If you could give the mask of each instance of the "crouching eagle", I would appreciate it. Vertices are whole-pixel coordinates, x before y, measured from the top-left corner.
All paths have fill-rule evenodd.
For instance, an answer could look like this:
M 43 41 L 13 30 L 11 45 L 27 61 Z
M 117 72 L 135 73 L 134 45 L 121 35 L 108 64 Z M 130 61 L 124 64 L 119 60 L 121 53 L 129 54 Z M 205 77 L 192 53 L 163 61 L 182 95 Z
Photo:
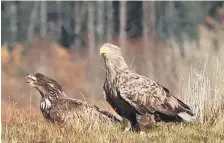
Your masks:
M 40 73 L 36 73 L 35 75 L 28 74 L 25 78 L 26 82 L 30 84 L 30 85 L 38 90 L 41 95 L 40 108 L 41 111 L 45 119 L 52 121 L 50 122 L 65 123 L 72 123 L 75 119 L 77 122 L 77 120 L 85 122 L 89 122 L 91 120 L 99 125 L 102 123 L 106 123 L 119 122 L 119 120 L 113 115 L 106 111 L 102 110 L 96 106 L 90 105 L 85 102 L 76 99 L 72 99 L 68 97 L 62 89 L 60 85 L 54 80 Z
M 195 117 L 188 105 L 187 105 L 179 99 L 169 93 L 169 90 L 162 86 L 156 82 L 148 78 L 141 75 L 135 73 L 131 71 L 125 62 L 121 52 L 120 48 L 110 43 L 105 43 L 100 49 L 100 55 L 102 55 L 104 59 L 106 70 L 106 76 L 103 88 L 106 100 L 119 115 L 125 118 L 130 121 L 130 126 L 125 129 L 127 130 L 132 129 L 139 132 L 139 124 L 136 118 L 137 115 L 145 116 L 147 114 L 153 114 L 156 120 L 168 122 L 172 121 L 176 122 L 180 122 L 184 121 L 187 122 L 194 121 Z

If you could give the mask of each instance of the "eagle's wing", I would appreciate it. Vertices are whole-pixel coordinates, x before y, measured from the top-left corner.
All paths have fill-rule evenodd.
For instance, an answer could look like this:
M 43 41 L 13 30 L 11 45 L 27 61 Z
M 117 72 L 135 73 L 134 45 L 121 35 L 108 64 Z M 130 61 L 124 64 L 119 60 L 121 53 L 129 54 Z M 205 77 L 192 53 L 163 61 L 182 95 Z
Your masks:
M 92 111 L 97 112 L 99 113 L 97 114 L 104 116 L 106 118 L 111 120 L 112 121 L 116 121 L 116 122 L 120 121 L 117 117 L 110 113 L 94 105 L 91 105 L 86 102 L 76 99 L 66 97 L 62 97 L 58 99 L 57 103 L 57 107 L 59 111 L 64 111 L 68 110 L 69 111 L 73 111 L 73 109 L 81 110 L 85 108 L 87 108 Z M 53 116 L 53 111 L 52 114 Z
M 54 106 L 51 106 L 51 110 L 49 112 L 49 118 L 54 122 L 58 122 L 60 123 L 67 122 L 68 117 L 74 116 L 73 115 L 74 109 L 78 109 L 79 107 L 82 108 L 83 104 L 83 102 L 79 100 L 73 99 L 66 97 L 61 97 L 59 98 L 58 98 L 56 102 L 55 101 Z
M 189 111 L 190 113 L 190 108 L 184 103 L 175 97 L 170 94 L 168 89 L 160 85 L 156 82 L 151 80 L 150 79 L 140 75 L 133 73 L 124 73 L 120 75 L 120 83 L 118 83 L 117 90 L 121 98 L 127 102 L 138 111 L 139 114 L 144 114 L 147 112 L 152 113 L 159 112 L 169 116 L 174 116 L 181 112 Z

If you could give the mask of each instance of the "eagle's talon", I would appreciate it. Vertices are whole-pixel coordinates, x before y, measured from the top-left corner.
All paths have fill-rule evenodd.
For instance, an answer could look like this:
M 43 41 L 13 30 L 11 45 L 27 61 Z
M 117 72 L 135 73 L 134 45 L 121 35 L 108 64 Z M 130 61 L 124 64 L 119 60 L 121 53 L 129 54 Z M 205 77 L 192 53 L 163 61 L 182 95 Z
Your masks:
M 131 130 L 131 127 L 126 127 L 124 131 L 127 132 Z

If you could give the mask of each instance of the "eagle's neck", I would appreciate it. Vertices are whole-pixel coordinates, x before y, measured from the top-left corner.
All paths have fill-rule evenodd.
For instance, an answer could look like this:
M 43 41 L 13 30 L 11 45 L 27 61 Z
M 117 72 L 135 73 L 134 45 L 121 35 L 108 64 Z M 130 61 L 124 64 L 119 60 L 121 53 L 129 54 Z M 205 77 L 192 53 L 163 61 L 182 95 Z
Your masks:
M 52 96 L 48 94 L 50 93 L 45 92 L 45 91 L 38 88 L 37 89 L 41 95 L 41 99 L 46 99 L 47 100 L 52 104 L 54 104 L 58 99 L 58 97 L 56 96 Z
M 112 83 L 116 82 L 116 79 L 117 75 L 118 75 L 125 71 L 129 69 L 126 63 L 123 58 L 124 57 L 119 57 L 121 58 L 113 59 L 106 59 L 105 57 L 104 61 L 105 59 L 106 71 L 106 79 L 108 82 L 112 82 Z

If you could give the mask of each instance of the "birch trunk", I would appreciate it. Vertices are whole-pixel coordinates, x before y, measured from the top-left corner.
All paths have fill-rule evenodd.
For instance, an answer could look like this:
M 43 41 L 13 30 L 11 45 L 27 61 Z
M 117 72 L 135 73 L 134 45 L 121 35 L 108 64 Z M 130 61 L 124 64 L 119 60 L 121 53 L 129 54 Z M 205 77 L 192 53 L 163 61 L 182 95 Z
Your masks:
M 30 22 L 28 28 L 27 40 L 29 41 L 33 39 L 34 33 L 35 24 L 37 19 L 38 10 L 39 4 L 39 2 L 35 2 L 37 1 L 33 2 L 34 4 L 34 6 L 30 16 Z
M 126 45 L 126 21 L 127 17 L 126 12 L 127 11 L 126 8 L 126 1 L 120 1 L 120 37 L 119 35 L 120 47 L 121 47 L 125 49 Z
M 11 2 L 10 5 L 10 12 L 9 10 L 10 14 L 10 22 L 11 36 L 11 41 L 13 45 L 16 41 L 17 39 L 17 33 L 18 29 L 17 24 L 17 7 L 16 2 Z
M 143 36 L 145 37 L 151 34 L 154 35 L 155 33 L 156 16 L 155 7 L 155 2 L 153 1 L 143 1 Z
M 81 29 L 83 24 L 84 26 L 83 20 L 84 22 L 86 11 L 88 11 L 86 7 L 86 2 L 77 2 L 76 0 L 74 10 L 73 9 L 74 14 L 75 26 L 74 24 L 75 30 L 74 32 L 77 37 L 76 39 L 75 37 L 75 46 L 80 47 L 81 47 L 82 42 Z
M 57 8 L 58 12 L 57 27 L 57 32 L 60 33 L 61 33 L 62 20 L 61 13 L 62 9 L 61 8 L 61 1 L 56 1 Z
M 143 23 L 142 21 L 143 25 L 143 34 L 144 48 L 146 50 L 148 43 L 149 26 L 149 17 L 150 19 L 149 14 L 149 1 L 145 1 L 141 2 L 143 3 Z
M 155 34 L 155 21 L 156 23 L 155 2 L 153 1 L 144 1 L 142 2 L 143 6 L 143 40 L 144 47 L 143 45 L 144 62 L 147 62 L 144 64 L 148 64 L 149 68 L 150 69 L 154 69 L 153 66 L 156 61 L 152 60 L 155 59 L 154 54 L 155 50 L 154 46 L 153 47 L 149 45 L 153 45 L 154 45 L 153 43 L 149 43 L 149 36 Z M 152 77 L 155 76 L 154 72 L 150 71 L 148 76 Z M 150 57 L 150 60 L 148 60 L 148 57 Z
M 40 29 L 40 33 L 42 37 L 46 36 L 47 30 L 47 2 L 45 1 L 41 1 L 40 16 L 41 22 Z
M 95 7 L 94 2 L 88 2 L 88 31 L 89 47 L 89 57 L 93 57 L 92 56 L 94 53 L 95 41 L 94 26 L 94 21 Z
M 113 22 L 113 4 L 112 6 L 113 2 L 112 1 L 108 1 L 106 2 L 107 4 L 106 8 L 107 6 L 107 38 L 108 42 L 111 42 L 112 41 L 113 31 L 113 25 L 114 27 Z
M 104 2 L 102 1 L 97 1 L 97 43 L 98 43 L 102 42 L 104 34 Z

